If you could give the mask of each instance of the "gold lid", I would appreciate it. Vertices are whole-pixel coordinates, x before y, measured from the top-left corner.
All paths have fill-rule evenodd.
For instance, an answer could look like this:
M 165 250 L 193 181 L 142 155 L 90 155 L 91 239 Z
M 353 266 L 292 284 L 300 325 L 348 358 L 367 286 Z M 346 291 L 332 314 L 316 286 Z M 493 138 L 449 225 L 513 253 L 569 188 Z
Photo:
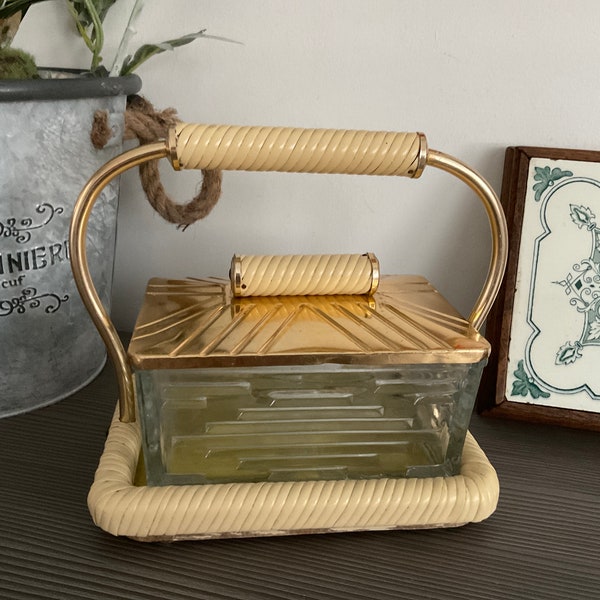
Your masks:
M 329 363 L 374 365 L 456 363 L 475 363 L 489 355 L 489 343 L 423 278 L 418 276 L 382 276 L 377 293 L 372 296 L 305 296 L 236 298 L 232 296 L 229 280 L 216 278 L 175 280 L 154 278 L 149 283 L 128 352 L 132 367 L 139 369 L 167 369 L 285 365 L 305 365 Z

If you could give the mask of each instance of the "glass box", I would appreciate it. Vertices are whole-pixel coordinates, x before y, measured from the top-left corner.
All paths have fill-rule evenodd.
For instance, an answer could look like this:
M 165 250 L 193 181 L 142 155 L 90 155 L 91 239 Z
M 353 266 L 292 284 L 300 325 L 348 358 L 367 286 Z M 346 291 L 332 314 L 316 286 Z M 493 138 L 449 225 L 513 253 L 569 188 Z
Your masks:
M 451 476 L 459 473 L 462 449 L 482 371 L 490 350 L 487 341 L 441 297 L 424 278 L 413 276 L 384 276 L 373 296 L 310 296 L 234 298 L 227 279 L 151 280 L 128 351 L 134 369 L 148 485 L 275 481 Z

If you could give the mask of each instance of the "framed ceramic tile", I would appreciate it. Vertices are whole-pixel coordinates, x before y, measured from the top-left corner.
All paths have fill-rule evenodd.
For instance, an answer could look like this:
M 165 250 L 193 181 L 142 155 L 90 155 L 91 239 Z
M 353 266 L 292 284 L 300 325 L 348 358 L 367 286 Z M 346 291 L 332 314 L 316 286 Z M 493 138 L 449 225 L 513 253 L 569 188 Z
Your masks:
M 477 405 L 479 412 L 540 422 L 600 430 L 600 152 L 526 147 L 513 147 L 506 150 L 502 197 L 510 232 L 509 264 L 503 287 L 488 320 L 486 335 L 493 347 L 493 354 L 481 385 Z

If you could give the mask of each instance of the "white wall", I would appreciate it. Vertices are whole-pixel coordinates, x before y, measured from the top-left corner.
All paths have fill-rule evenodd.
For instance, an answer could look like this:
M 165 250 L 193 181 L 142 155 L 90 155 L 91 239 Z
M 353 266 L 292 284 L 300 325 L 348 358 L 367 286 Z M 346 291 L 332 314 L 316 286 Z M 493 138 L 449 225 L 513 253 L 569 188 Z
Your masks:
M 135 42 L 159 41 L 206 27 L 209 33 L 239 40 L 243 45 L 203 40 L 155 58 L 138 71 L 144 82 L 142 93 L 158 107 L 176 106 L 183 120 L 218 123 L 425 131 L 431 147 L 457 156 L 479 170 L 500 193 L 504 149 L 511 144 L 599 149 L 600 115 L 598 105 L 600 1 L 592 0 L 555 1 L 410 0 L 168 0 L 148 1 Z M 123 176 L 115 278 L 113 316 L 119 328 L 132 328 L 147 279 L 153 276 L 226 275 L 232 253 L 310 253 L 375 251 L 385 273 L 421 273 L 431 280 L 461 312 L 468 313 L 486 273 L 489 250 L 486 217 L 476 198 L 461 184 L 429 168 L 419 180 L 359 177 L 239 173 L 225 173 L 222 199 L 210 216 L 182 233 L 159 218 L 146 203 L 134 173 Z M 74 42 L 74 35 L 64 24 L 63 5 L 42 4 L 33 8 L 16 41 L 35 53 L 40 63 L 85 67 L 84 52 L 69 57 L 57 37 Z M 184 201 L 192 195 L 199 182 L 198 173 L 169 173 L 164 174 L 174 198 Z M 122 5 L 111 15 L 109 23 L 122 28 Z M 110 33 L 104 57 L 110 58 L 117 36 Z

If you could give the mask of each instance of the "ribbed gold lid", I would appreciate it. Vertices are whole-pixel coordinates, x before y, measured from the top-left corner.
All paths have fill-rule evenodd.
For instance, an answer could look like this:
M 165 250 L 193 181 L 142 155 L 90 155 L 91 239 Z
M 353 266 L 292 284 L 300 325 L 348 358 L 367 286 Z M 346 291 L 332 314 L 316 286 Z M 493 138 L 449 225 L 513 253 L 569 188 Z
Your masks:
M 285 365 L 312 365 L 328 363 L 373 365 L 454 363 L 474 363 L 489 355 L 489 343 L 423 278 L 418 276 L 382 276 L 378 291 L 372 296 L 302 296 L 233 298 L 229 280 L 215 278 L 174 280 L 157 278 L 150 280 L 129 348 L 129 356 L 134 369 L 179 369 L 183 368 Z

